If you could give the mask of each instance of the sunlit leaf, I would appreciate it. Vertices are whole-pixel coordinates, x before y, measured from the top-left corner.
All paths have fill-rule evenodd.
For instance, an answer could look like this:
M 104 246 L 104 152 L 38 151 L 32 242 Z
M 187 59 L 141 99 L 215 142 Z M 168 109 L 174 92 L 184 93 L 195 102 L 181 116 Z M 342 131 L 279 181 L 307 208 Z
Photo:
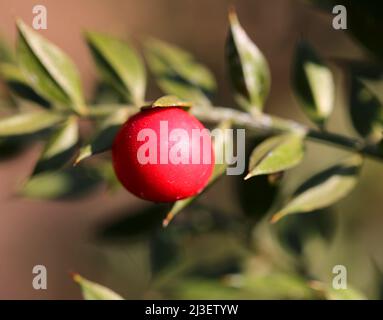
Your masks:
M 347 158 L 339 163 L 313 176 L 298 188 L 289 202 L 278 212 L 272 217 L 272 222 L 276 222 L 281 218 L 290 214 L 310 212 L 319 209 L 327 207 L 338 201 L 350 193 L 357 183 L 359 170 L 362 164 L 362 158 L 358 155 L 354 155 L 351 157 Z
M 293 133 L 272 137 L 266 140 L 254 149 L 250 157 L 249 172 L 245 179 L 248 179 L 254 176 L 258 175 L 275 173 L 289 169 L 295 166 L 303 159 L 304 151 L 304 147 L 303 143 L 304 135 L 299 133 Z
M 152 103 L 152 107 L 185 107 L 183 108 L 191 107 L 191 106 L 190 102 L 187 102 L 181 99 L 176 96 L 172 95 L 166 95 L 168 96 L 164 96 L 158 99 Z
M 331 71 L 313 49 L 307 42 L 301 41 L 297 46 L 294 59 L 293 72 L 293 87 L 296 95 L 306 115 L 315 123 L 322 126 L 332 112 L 334 103 L 335 87 L 333 76 Z
M 37 174 L 47 170 L 55 170 L 61 167 L 70 160 L 73 155 L 78 141 L 79 136 L 78 129 L 78 121 L 76 117 L 69 117 L 66 121 L 62 126 L 58 128 L 56 132 L 51 136 L 44 149 L 40 158 L 35 167 L 33 174 Z
M 367 298 L 363 293 L 349 286 L 348 284 L 346 289 L 335 289 L 331 284 L 331 286 L 321 282 L 317 281 L 313 281 L 309 284 L 313 289 L 318 291 L 325 299 L 332 300 L 366 300 Z
M 90 32 L 86 34 L 87 42 L 95 59 L 95 61 L 105 81 L 109 83 L 117 89 L 121 93 L 126 96 L 128 100 L 132 102 L 137 106 L 141 106 L 145 98 L 146 80 L 146 76 L 144 66 L 142 60 L 131 46 L 127 43 L 118 39 L 102 34 L 94 32 Z
M 112 192 L 116 191 L 117 190 L 121 187 L 121 184 L 116 175 L 114 169 L 112 162 L 108 159 L 103 160 L 105 161 L 98 161 L 96 165 L 93 167 L 94 169 L 102 179 L 107 188 L 107 191 Z
M 332 300 L 367 300 L 366 296 L 357 290 L 353 288 L 341 289 L 331 289 L 333 288 L 329 289 L 327 295 L 327 299 Z
M 84 299 L 87 300 L 124 300 L 122 297 L 110 289 L 97 283 L 88 280 L 84 278 L 78 274 L 74 274 L 73 276 L 73 280 L 80 285 Z
M 226 59 L 231 81 L 235 91 L 235 96 L 237 101 L 240 106 L 248 110 L 256 110 L 261 111 L 269 92 L 271 79 L 270 78 L 270 73 L 267 62 L 262 53 L 245 32 L 239 22 L 235 12 L 233 10 L 229 15 L 230 28 L 226 44 Z
M 0 137 L 29 134 L 52 127 L 64 119 L 63 115 L 56 113 L 48 111 L 37 111 L 35 112 L 29 112 L 10 116 L 0 119 Z
M 232 139 L 232 135 L 228 134 L 228 131 L 224 129 L 228 129 L 231 127 L 231 123 L 227 121 L 221 123 L 218 127 L 219 128 L 218 135 L 214 137 L 213 145 L 216 162 L 218 159 L 217 155 L 224 155 L 225 153 L 224 151 L 226 146 L 233 143 Z M 163 226 L 166 227 L 174 217 L 177 214 L 186 207 L 199 196 L 196 196 L 190 197 L 185 199 L 176 201 L 173 205 L 171 209 L 166 217 L 163 221 Z M 212 175 L 208 183 L 207 187 L 216 181 L 225 171 L 228 165 L 226 160 L 221 163 L 216 163 Z
M 235 300 L 240 299 L 244 300 L 253 299 L 311 299 L 315 298 L 314 291 L 300 277 L 293 275 L 278 273 L 274 273 L 255 277 L 246 275 L 236 274 L 226 276 L 222 281 L 193 277 L 188 277 L 176 283 L 172 289 L 170 298 L 187 299 L 222 299 Z
M 160 108 L 175 107 L 179 107 L 185 110 L 187 110 L 191 108 L 192 107 L 192 103 L 179 98 L 179 97 L 172 95 L 165 95 L 156 100 L 152 103 L 149 105 L 144 106 L 140 109 L 142 110 L 154 108 Z
M 185 100 L 192 101 L 204 105 L 209 104 L 209 98 L 214 92 L 216 88 L 215 78 L 207 68 L 195 61 L 192 55 L 185 51 L 175 46 L 159 40 L 151 39 L 145 43 L 146 51 L 146 56 L 151 72 L 155 75 L 158 85 L 166 94 L 175 95 Z
M 100 82 L 96 84 L 93 93 L 91 100 L 93 109 L 94 108 L 96 108 L 100 105 L 110 104 L 114 104 L 114 105 L 126 103 L 126 98 L 124 98 L 123 94 L 114 87 L 104 81 L 100 81 Z
M 89 168 L 84 168 L 79 166 L 75 168 L 71 167 L 55 171 L 49 171 L 38 174 L 30 178 L 23 186 L 19 193 L 20 196 L 32 198 L 49 200 L 64 199 L 75 199 L 83 196 L 94 190 L 97 185 L 101 182 L 101 178 L 97 172 Z
M 3 37 L 3 35 L 0 35 L 0 62 L 3 63 L 14 63 L 14 56 L 9 44 L 8 43 Z
M 8 63 L 2 63 L 0 66 L 0 75 L 2 79 L 4 79 L 7 85 L 15 94 L 24 99 L 29 100 L 46 107 L 51 104 L 41 96 L 34 91 L 30 86 L 24 75 L 21 71 L 16 65 Z
M 75 66 L 68 56 L 61 51 L 58 47 L 51 43 L 29 27 L 23 22 L 20 19 L 17 23 L 19 34 L 17 50 L 18 56 L 18 61 L 29 83 L 36 92 L 48 100 L 65 107 L 70 107 L 78 113 L 82 114 L 86 112 L 79 74 Z
M 133 109 L 125 108 L 121 108 L 113 112 L 110 116 L 106 118 L 100 126 L 95 136 L 90 143 L 81 148 L 79 153 L 75 160 L 75 164 L 77 164 L 83 160 L 93 155 L 104 152 L 111 149 L 115 136 L 123 123 L 125 123 L 128 118 L 134 111 Z
M 315 297 L 314 292 L 309 286 L 303 277 L 297 274 L 284 272 L 277 272 L 275 271 L 269 274 L 253 275 L 254 274 L 234 275 L 232 282 L 230 275 L 226 281 L 233 286 L 243 290 L 253 292 L 253 294 L 262 299 L 311 299 Z

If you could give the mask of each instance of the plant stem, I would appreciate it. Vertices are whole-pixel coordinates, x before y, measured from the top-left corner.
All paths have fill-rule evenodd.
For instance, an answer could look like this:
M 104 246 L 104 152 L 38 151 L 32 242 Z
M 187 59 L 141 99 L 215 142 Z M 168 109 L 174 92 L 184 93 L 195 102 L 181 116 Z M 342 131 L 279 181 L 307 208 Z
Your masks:
M 191 113 L 203 122 L 218 123 L 229 119 L 235 126 L 247 129 L 251 131 L 268 135 L 289 132 L 301 132 L 305 133 L 308 139 L 328 144 L 365 155 L 378 160 L 383 160 L 383 153 L 377 145 L 370 145 L 359 139 L 349 137 L 342 135 L 321 130 L 312 129 L 304 125 L 291 120 L 281 118 L 267 114 L 261 114 L 254 116 L 249 113 L 226 107 L 215 106 L 213 107 L 197 107 L 191 108 Z M 132 109 L 132 114 L 140 110 L 132 105 L 102 105 L 90 109 L 89 116 L 95 118 L 104 117 L 118 108 L 124 107 Z
M 379 160 L 383 160 L 383 152 L 375 145 L 368 145 L 359 139 L 347 137 L 339 134 L 315 130 L 291 120 L 287 120 L 266 114 L 262 114 L 256 117 L 254 117 L 248 113 L 234 109 L 222 107 L 212 107 L 207 110 L 202 108 L 192 108 L 191 111 L 196 117 L 203 121 L 216 123 L 226 120 L 231 120 L 234 125 L 266 134 L 271 134 L 287 132 L 295 132 L 297 131 L 306 133 L 307 139 L 318 141 L 355 152 L 358 152 L 365 155 Z

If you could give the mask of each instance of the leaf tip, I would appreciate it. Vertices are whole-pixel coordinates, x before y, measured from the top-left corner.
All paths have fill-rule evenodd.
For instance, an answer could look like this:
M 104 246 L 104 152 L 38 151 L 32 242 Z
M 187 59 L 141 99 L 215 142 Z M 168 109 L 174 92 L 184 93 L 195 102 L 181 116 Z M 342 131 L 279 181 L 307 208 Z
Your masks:
M 80 283 L 82 278 L 79 273 L 73 271 L 69 271 L 69 275 L 75 283 Z
M 19 27 L 19 29 L 23 27 L 25 25 L 24 21 L 19 17 L 16 17 L 16 25 L 18 29 Z
M 250 173 L 248 173 L 244 178 L 244 180 L 246 180 L 250 179 L 253 175 Z
M 230 24 L 234 24 L 238 23 L 238 18 L 234 5 L 230 5 L 232 6 L 229 6 L 228 13 L 228 17 Z
M 77 156 L 74 160 L 73 162 L 73 166 L 77 166 L 80 162 L 92 155 L 90 144 L 86 146 L 82 147 L 79 152 Z
M 162 223 L 162 227 L 165 228 L 167 227 L 170 221 L 168 218 L 165 218 Z
M 174 213 L 171 211 L 170 211 L 165 218 L 162 223 L 163 228 L 166 228 L 173 219 L 174 217 Z
M 276 213 L 271 217 L 270 222 L 270 223 L 274 224 L 280 220 L 284 215 L 283 212 L 282 213 L 281 211 Z

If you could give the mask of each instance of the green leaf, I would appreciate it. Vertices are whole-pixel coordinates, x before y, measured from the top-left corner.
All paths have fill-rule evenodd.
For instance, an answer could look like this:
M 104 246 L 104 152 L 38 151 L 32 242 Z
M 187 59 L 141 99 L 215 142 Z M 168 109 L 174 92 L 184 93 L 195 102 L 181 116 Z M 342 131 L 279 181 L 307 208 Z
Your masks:
M 127 43 L 118 39 L 102 34 L 94 32 L 90 32 L 86 34 L 86 39 L 89 47 L 94 57 L 100 72 L 104 78 L 104 80 L 113 86 L 126 97 L 129 101 L 133 102 L 136 106 L 140 106 L 145 101 L 146 77 L 144 65 L 141 59 L 132 47 Z
M 328 300 L 367 300 L 366 296 L 357 290 L 353 288 L 341 289 L 335 289 L 331 288 L 327 290 L 326 296 Z
M 272 137 L 264 141 L 254 149 L 250 157 L 249 172 L 245 179 L 245 180 L 258 175 L 275 173 L 289 169 L 297 165 L 303 159 L 304 151 L 304 135 L 299 133 L 291 133 L 278 136 Z
M 308 43 L 302 41 L 297 46 L 294 59 L 293 72 L 293 87 L 296 95 L 301 104 L 303 110 L 312 122 L 322 126 L 332 112 L 334 103 L 335 87 L 333 76 L 331 71 Z
M 15 94 L 24 99 L 32 101 L 40 105 L 47 107 L 50 105 L 48 101 L 34 91 L 30 86 L 25 77 L 21 71 L 16 65 L 9 63 L 2 63 L 0 66 L 0 75 L 5 81 L 7 85 Z
M 106 187 L 108 192 L 112 193 L 118 190 L 121 186 L 121 184 L 116 175 L 114 169 L 112 162 L 110 159 L 106 159 L 103 161 L 98 161 L 96 165 L 93 167 L 102 180 Z
M 8 43 L 4 38 L 2 33 L 0 36 L 0 62 L 10 63 L 14 63 L 14 55 Z
M 358 155 L 353 155 L 337 164 L 313 176 L 300 186 L 294 194 L 291 200 L 278 212 L 272 217 L 272 222 L 276 222 L 281 218 L 290 214 L 310 212 L 319 209 L 327 207 L 338 201 L 350 193 L 357 183 L 359 170 L 363 161 L 362 157 Z
M 94 108 L 98 108 L 99 105 L 112 104 L 122 104 L 126 103 L 126 98 L 114 87 L 110 84 L 105 82 L 106 81 L 101 80 L 100 82 L 96 83 L 91 100 L 92 106 L 90 106 L 90 109 Z
M 351 84 L 349 90 L 349 97 L 350 113 L 353 126 L 358 133 L 363 137 L 373 138 L 377 138 L 381 137 L 383 125 L 383 115 L 382 104 L 366 84 L 366 81 L 356 76 L 352 75 L 351 78 Z
M 14 115 L 4 118 L 0 119 L 0 137 L 22 135 L 33 133 L 52 127 L 64 119 L 63 115 L 56 113 L 48 111 L 37 111 L 35 112 L 31 112 Z
M 214 78 L 210 71 L 204 66 L 198 63 L 191 54 L 175 46 L 159 40 L 151 39 L 145 43 L 145 49 L 146 56 L 151 72 L 155 75 L 158 85 L 166 94 L 175 95 L 185 100 L 196 102 L 197 104 L 206 105 L 210 104 L 208 97 L 212 95 L 216 89 L 216 83 Z
M 348 285 L 346 289 L 336 289 L 331 286 L 326 284 L 319 281 L 311 281 L 310 286 L 315 290 L 319 292 L 325 299 L 330 300 L 366 300 L 367 298 L 363 293 Z
M 255 110 L 260 111 L 262 110 L 270 89 L 270 71 L 266 60 L 262 53 L 245 32 L 239 22 L 235 12 L 231 11 L 229 14 L 230 29 L 226 43 L 226 60 L 230 77 L 235 93 L 235 98 L 240 106 L 247 110 Z
M 124 300 L 121 296 L 114 292 L 110 289 L 97 283 L 88 280 L 84 278 L 78 274 L 74 274 L 73 276 L 73 280 L 80 285 L 84 299 L 87 300 Z
M 231 128 L 231 122 L 227 121 L 221 122 L 217 128 L 220 129 L 217 136 L 214 137 L 214 154 L 216 155 L 215 159 L 218 160 L 217 154 L 225 155 L 227 153 L 224 151 L 226 145 L 230 145 L 233 143 L 231 134 L 225 134 L 229 131 L 225 130 Z M 191 197 L 181 200 L 175 202 L 166 217 L 163 221 L 163 226 L 166 227 L 174 217 L 176 215 L 182 210 L 186 207 L 198 197 L 198 195 Z M 222 175 L 223 175 L 227 167 L 227 161 L 222 161 L 222 163 L 216 163 L 213 172 L 205 189 L 213 183 Z
M 17 50 L 18 56 L 18 61 L 23 71 L 28 82 L 35 91 L 46 99 L 65 107 L 70 107 L 76 112 L 80 114 L 86 113 L 86 109 L 83 96 L 79 74 L 75 66 L 68 56 L 61 51 L 58 47 L 51 43 L 29 27 L 20 20 L 17 23 L 19 34 Z
M 50 200 L 56 200 L 60 199 L 67 200 L 80 198 L 92 191 L 101 183 L 101 176 L 91 168 L 78 166 L 74 168 L 72 167 L 62 169 L 58 171 L 47 171 L 33 176 L 25 183 L 19 193 L 20 196 L 39 199 Z
M 76 117 L 69 117 L 56 132 L 56 133 L 51 136 L 50 139 L 46 145 L 39 160 L 36 165 L 33 173 L 34 175 L 48 170 L 55 170 L 61 167 L 70 160 L 73 155 L 78 141 L 79 136 L 78 129 L 78 121 Z
M 87 158 L 96 154 L 104 152 L 111 149 L 114 139 L 116 135 L 122 124 L 126 122 L 130 115 L 132 115 L 135 111 L 134 109 L 120 108 L 107 117 L 100 126 L 95 136 L 90 143 L 86 145 L 81 148 L 79 153 L 75 160 L 75 164 L 79 163 L 83 160 Z
M 145 106 L 141 109 L 159 108 L 158 107 L 162 108 L 171 107 L 180 107 L 184 109 L 189 109 L 192 105 L 191 103 L 183 100 L 173 95 L 166 95 L 154 101 L 151 105 L 147 106 Z

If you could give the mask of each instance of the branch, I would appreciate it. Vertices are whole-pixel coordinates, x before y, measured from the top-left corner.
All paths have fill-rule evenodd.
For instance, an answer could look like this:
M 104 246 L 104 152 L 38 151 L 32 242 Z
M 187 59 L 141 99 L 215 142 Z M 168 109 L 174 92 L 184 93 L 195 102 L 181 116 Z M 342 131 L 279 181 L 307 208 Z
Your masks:
M 220 107 L 213 107 L 207 110 L 202 108 L 192 108 L 191 111 L 196 117 L 203 121 L 210 122 L 219 122 L 225 120 L 231 120 L 234 125 L 255 131 L 260 131 L 266 134 L 272 134 L 286 132 L 302 131 L 305 132 L 308 139 L 325 143 L 348 150 L 361 153 L 362 154 L 378 160 L 383 160 L 383 153 L 377 145 L 368 145 L 359 139 L 351 138 L 338 134 L 315 130 L 291 120 L 287 120 L 266 114 L 261 114 L 253 117 L 251 114 L 230 108 Z
M 225 107 L 215 106 L 210 108 L 202 107 L 197 107 L 191 108 L 191 113 L 202 121 L 210 123 L 216 123 L 229 120 L 236 126 L 247 129 L 251 131 L 268 135 L 289 132 L 294 132 L 298 131 L 306 133 L 306 137 L 311 140 L 317 141 L 345 149 L 350 151 L 357 152 L 378 160 L 383 160 L 383 154 L 378 145 L 370 145 L 361 140 L 334 133 L 312 129 L 304 125 L 291 120 L 281 118 L 267 114 L 261 114 L 255 115 L 235 109 Z M 104 117 L 119 107 L 134 108 L 134 113 L 140 109 L 130 105 L 104 105 L 100 106 L 91 107 L 89 116 L 93 118 Z

